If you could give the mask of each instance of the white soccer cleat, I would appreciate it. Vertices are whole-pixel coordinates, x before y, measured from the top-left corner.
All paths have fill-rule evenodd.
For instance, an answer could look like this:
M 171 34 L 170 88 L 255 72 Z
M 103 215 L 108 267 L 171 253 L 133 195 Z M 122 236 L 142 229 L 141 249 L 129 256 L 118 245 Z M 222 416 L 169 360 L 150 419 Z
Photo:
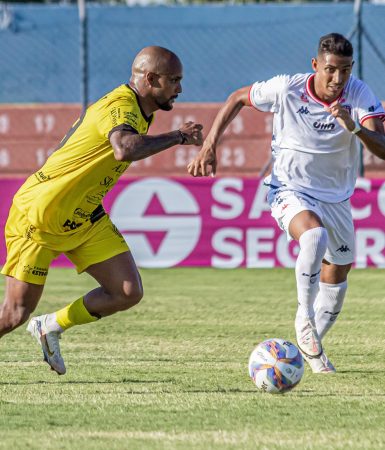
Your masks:
M 302 353 L 309 357 L 320 357 L 322 354 L 322 348 L 321 341 L 319 337 L 313 320 L 309 319 L 307 319 L 300 321 L 296 321 L 295 325 L 297 342 L 298 346 Z
M 312 370 L 313 373 L 324 374 L 332 374 L 336 373 L 336 370 L 324 352 L 320 355 L 316 357 L 310 357 L 302 352 L 301 352 L 303 357 L 305 360 L 309 365 Z
M 66 368 L 62 357 L 60 351 L 59 339 L 61 338 L 61 333 L 57 332 L 47 332 L 45 325 L 45 321 L 46 315 L 38 316 L 31 319 L 26 330 L 35 338 L 42 348 L 44 359 L 50 366 L 52 370 L 56 371 L 60 375 L 66 374 Z

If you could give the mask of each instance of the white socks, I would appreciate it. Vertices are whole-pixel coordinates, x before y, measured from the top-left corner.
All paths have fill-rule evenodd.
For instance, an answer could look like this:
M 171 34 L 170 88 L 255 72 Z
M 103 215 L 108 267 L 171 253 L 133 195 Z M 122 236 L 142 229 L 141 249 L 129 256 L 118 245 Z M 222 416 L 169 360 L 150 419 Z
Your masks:
M 48 332 L 57 332 L 61 333 L 64 331 L 63 330 L 57 322 L 56 319 L 56 313 L 45 314 L 45 324 Z
M 340 311 L 341 311 L 347 288 L 347 281 L 337 284 L 319 283 L 319 292 L 315 301 L 315 323 L 318 334 L 321 340 L 332 326 L 337 318 Z
M 322 227 L 318 227 L 307 230 L 299 237 L 300 251 L 296 263 L 295 269 L 297 285 L 298 305 L 296 320 L 313 319 L 315 314 L 314 309 L 314 304 L 319 288 L 319 281 L 322 262 L 324 256 L 327 248 L 328 235 L 326 229 Z

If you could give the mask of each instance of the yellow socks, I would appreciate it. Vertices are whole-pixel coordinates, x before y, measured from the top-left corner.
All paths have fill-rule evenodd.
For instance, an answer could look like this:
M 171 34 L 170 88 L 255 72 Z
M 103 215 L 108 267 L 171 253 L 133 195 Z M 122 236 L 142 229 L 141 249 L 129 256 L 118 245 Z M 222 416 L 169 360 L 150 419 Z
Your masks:
M 56 317 L 56 321 L 63 330 L 63 331 L 75 325 L 79 325 L 89 323 L 98 320 L 98 317 L 91 315 L 88 311 L 84 305 L 83 297 L 82 297 L 60 310 L 55 313 Z

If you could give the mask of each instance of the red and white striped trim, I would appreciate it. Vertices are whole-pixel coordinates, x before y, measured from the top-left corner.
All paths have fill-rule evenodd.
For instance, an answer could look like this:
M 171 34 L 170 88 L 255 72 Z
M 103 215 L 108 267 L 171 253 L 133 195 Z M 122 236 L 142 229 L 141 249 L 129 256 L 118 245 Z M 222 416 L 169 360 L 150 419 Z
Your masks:
M 314 78 L 316 74 L 311 74 L 306 81 L 306 85 L 305 87 L 307 95 L 311 97 L 314 101 L 324 106 L 329 107 L 331 103 L 333 103 L 336 101 L 340 101 L 343 95 L 345 89 L 343 89 L 341 93 L 337 99 L 329 103 L 324 102 L 317 97 L 316 97 L 315 93 L 312 92 L 311 87 L 311 82 Z
M 369 114 L 364 116 L 360 119 L 360 123 L 361 125 L 367 120 L 373 118 L 378 118 L 382 121 L 384 122 L 385 120 L 385 113 L 378 113 L 376 114 Z

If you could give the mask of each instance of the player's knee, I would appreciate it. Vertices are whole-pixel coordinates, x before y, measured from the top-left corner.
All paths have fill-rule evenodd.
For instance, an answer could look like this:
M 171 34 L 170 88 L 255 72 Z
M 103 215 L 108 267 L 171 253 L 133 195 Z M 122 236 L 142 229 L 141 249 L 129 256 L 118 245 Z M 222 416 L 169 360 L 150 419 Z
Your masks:
M 122 290 L 119 296 L 119 302 L 121 311 L 122 310 L 128 309 L 134 306 L 140 302 L 143 297 L 143 289 L 141 284 L 128 283 L 124 285 Z
M 325 227 L 317 227 L 316 228 L 312 228 L 304 232 L 301 236 L 299 241 L 301 248 L 310 248 L 314 249 L 316 253 L 324 254 L 326 252 L 328 243 L 328 233 Z

